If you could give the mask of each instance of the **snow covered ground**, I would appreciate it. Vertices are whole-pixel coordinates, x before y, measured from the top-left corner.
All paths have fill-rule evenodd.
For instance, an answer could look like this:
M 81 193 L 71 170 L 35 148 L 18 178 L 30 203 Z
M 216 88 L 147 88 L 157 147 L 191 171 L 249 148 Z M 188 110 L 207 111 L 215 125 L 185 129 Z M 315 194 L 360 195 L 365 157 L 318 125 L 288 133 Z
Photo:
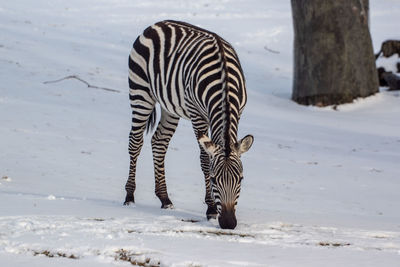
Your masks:
M 127 266 L 131 264 L 157 266 L 398 266 L 400 259 L 400 93 L 383 91 L 375 96 L 333 109 L 300 106 L 290 101 L 292 70 L 292 25 L 289 1 L 253 0 L 160 0 L 156 1 L 122 0 L 48 1 L 2 0 L 0 8 L 0 266 Z M 216 221 L 205 220 L 204 190 L 197 145 L 189 122 L 182 120 L 172 141 L 166 160 L 167 185 L 176 210 L 161 210 L 159 201 L 154 194 L 153 168 L 148 136 L 138 162 L 136 205 L 127 207 L 121 206 L 125 196 L 124 187 L 128 172 L 127 140 L 130 124 L 130 113 L 127 84 L 127 59 L 133 39 L 148 25 L 166 18 L 188 21 L 216 32 L 232 43 L 237 50 L 247 78 L 249 100 L 240 124 L 239 137 L 252 133 L 256 138 L 251 150 L 243 156 L 245 176 L 237 209 L 238 227 L 232 231 L 220 229 Z M 379 49 L 381 42 L 390 38 L 399 39 L 400 4 L 398 0 L 372 0 L 371 5 L 371 29 L 375 51 Z M 121 90 L 117 93 L 89 88 L 83 83 L 73 79 L 47 84 L 42 82 L 60 79 L 69 75 L 77 75 L 93 85 Z M 377 62 L 387 67 L 393 65 L 394 58 Z

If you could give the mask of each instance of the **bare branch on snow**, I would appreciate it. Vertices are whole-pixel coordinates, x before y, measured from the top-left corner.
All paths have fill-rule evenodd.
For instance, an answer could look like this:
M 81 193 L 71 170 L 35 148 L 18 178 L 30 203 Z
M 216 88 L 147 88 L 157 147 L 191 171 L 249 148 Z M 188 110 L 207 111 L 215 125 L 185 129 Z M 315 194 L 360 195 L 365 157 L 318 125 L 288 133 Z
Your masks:
M 67 79 L 75 79 L 87 85 L 88 88 L 91 88 L 104 90 L 106 91 L 120 93 L 120 91 L 119 90 L 103 87 L 101 87 L 89 84 L 89 83 L 78 76 L 76 75 L 71 75 L 55 80 L 42 82 L 45 84 L 55 83 L 60 82 Z
M 264 48 L 266 51 L 276 54 L 280 54 L 280 52 L 276 50 L 273 50 L 267 47 L 267 45 L 265 45 Z

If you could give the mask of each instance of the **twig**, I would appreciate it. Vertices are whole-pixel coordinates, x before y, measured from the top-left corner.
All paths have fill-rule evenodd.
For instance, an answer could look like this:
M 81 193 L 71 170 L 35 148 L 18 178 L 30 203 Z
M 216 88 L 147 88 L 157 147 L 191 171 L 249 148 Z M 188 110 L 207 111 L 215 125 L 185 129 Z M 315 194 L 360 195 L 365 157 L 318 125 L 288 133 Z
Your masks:
M 267 47 L 267 45 L 265 45 L 264 48 L 266 51 L 276 54 L 280 54 L 280 52 L 279 51 L 273 50 Z
M 75 79 L 82 82 L 87 85 L 88 88 L 100 89 L 102 90 L 119 93 L 121 92 L 119 90 L 102 87 L 96 86 L 90 84 L 86 81 L 82 79 L 76 75 L 71 75 L 55 80 L 42 82 L 45 84 L 54 83 L 60 82 L 67 79 Z

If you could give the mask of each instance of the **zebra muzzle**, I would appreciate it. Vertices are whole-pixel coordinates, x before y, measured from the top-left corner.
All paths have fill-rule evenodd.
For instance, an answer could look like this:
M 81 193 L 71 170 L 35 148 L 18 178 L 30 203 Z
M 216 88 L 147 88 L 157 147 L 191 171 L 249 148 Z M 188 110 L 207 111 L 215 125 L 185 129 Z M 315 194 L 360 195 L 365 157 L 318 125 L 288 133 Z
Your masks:
M 235 228 L 237 224 L 237 220 L 236 219 L 234 205 L 226 205 L 222 204 L 222 207 L 221 212 L 218 218 L 218 220 L 219 224 L 222 229 L 233 229 Z

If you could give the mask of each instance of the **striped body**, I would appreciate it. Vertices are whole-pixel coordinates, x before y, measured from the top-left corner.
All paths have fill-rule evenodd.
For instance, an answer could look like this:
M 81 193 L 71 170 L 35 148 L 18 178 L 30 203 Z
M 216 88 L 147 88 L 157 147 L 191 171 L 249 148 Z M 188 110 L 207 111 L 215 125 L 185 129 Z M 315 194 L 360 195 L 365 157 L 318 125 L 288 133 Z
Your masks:
M 240 181 L 243 173 L 239 156 L 240 142 L 237 142 L 237 132 L 240 115 L 246 103 L 245 81 L 237 55 L 231 45 L 216 34 L 185 23 L 173 21 L 163 21 L 149 27 L 135 40 L 129 59 L 129 73 L 130 101 L 132 109 L 132 127 L 130 135 L 129 149 L 131 158 L 130 173 L 126 186 L 127 195 L 125 203 L 134 202 L 133 193 L 135 189 L 135 179 L 136 161 L 143 143 L 143 131 L 155 122 L 155 104 L 160 103 L 162 112 L 160 121 L 152 139 L 152 145 L 156 183 L 156 194 L 160 199 L 164 208 L 172 206 L 167 193 L 164 170 L 164 160 L 168 145 L 180 118 L 190 119 L 196 136 L 199 141 L 201 152 L 201 166 L 206 180 L 206 202 L 208 206 L 207 217 L 214 217 L 228 209 L 234 214 L 234 210 L 240 190 Z M 210 134 L 212 139 L 206 137 Z

